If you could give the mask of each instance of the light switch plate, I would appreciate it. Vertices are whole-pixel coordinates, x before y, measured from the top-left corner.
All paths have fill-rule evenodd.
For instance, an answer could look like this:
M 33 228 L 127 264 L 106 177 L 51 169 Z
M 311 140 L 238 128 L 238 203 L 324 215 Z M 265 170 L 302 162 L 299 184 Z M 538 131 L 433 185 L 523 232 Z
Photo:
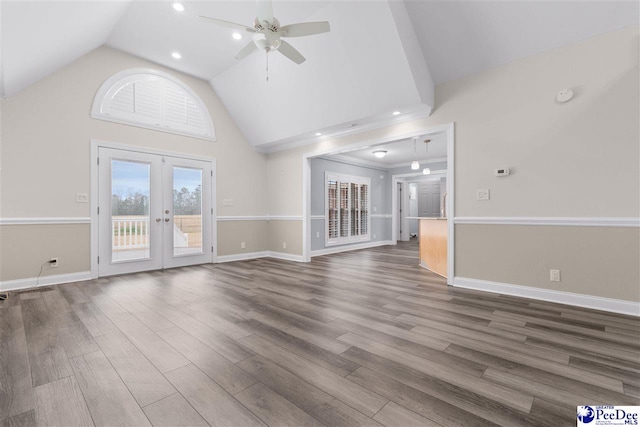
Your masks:
M 233 199 L 223 199 L 223 206 L 233 206 Z
M 490 198 L 490 190 L 488 189 L 478 189 L 477 192 L 477 200 L 482 200 L 482 201 L 491 199 Z

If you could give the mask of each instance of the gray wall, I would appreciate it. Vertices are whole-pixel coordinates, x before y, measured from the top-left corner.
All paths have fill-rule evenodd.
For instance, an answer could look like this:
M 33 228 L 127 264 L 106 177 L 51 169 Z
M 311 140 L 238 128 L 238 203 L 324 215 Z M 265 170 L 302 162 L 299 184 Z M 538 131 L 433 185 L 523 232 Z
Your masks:
M 355 176 L 368 177 L 371 181 L 370 195 L 371 199 L 371 242 L 391 240 L 391 218 L 380 218 L 376 215 L 386 214 L 391 215 L 391 193 L 390 184 L 391 176 L 383 170 L 352 165 L 322 158 L 315 158 L 310 161 L 311 173 L 311 216 L 322 215 L 323 219 L 311 219 L 311 250 L 325 249 L 325 222 L 324 218 L 326 214 L 325 207 L 325 172 L 335 172 Z

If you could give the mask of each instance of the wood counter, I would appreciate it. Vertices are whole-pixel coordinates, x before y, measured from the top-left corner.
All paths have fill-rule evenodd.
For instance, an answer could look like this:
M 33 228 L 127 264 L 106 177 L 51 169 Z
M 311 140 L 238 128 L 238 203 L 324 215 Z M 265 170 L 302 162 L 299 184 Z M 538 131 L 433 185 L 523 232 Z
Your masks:
M 446 219 L 432 218 L 419 218 L 419 231 L 420 265 L 446 278 L 447 276 L 447 258 L 448 222 Z

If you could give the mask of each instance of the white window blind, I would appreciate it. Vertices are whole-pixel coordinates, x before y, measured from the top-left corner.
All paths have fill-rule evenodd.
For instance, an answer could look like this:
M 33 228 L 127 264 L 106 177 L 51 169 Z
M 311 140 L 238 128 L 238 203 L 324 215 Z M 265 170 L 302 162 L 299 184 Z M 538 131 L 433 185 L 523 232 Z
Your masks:
M 326 239 L 326 245 L 344 244 L 370 240 L 369 232 L 370 216 L 370 178 L 344 175 L 327 172 L 325 176 L 326 190 L 326 207 L 327 211 L 325 219 Z
M 92 113 L 93 118 L 117 122 L 215 141 L 215 134 L 212 122 L 208 112 L 204 104 L 190 88 L 174 77 L 168 74 L 153 70 L 127 70 L 113 76 L 102 85 L 94 102 Z

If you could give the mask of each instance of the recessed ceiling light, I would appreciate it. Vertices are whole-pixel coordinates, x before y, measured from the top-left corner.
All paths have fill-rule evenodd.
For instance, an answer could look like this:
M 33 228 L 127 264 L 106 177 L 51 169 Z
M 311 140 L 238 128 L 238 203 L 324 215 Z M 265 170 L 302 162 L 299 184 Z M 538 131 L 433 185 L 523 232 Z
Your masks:
M 232 35 L 233 39 L 237 40 L 241 40 L 242 39 L 242 35 L 240 33 L 236 32 L 235 31 Z
M 171 56 L 175 59 L 177 60 L 182 58 L 182 55 L 178 52 L 172 52 Z
M 385 157 L 385 156 L 387 152 L 386 150 L 377 150 L 372 152 L 376 158 L 381 158 Z
M 316 131 L 315 136 L 320 136 L 323 134 L 321 132 L 317 132 Z
M 185 6 L 182 3 L 178 2 L 174 2 L 172 5 L 173 9 L 179 12 L 183 12 L 185 10 Z
M 392 114 L 395 116 L 402 114 L 399 112 L 401 111 L 394 111 Z

